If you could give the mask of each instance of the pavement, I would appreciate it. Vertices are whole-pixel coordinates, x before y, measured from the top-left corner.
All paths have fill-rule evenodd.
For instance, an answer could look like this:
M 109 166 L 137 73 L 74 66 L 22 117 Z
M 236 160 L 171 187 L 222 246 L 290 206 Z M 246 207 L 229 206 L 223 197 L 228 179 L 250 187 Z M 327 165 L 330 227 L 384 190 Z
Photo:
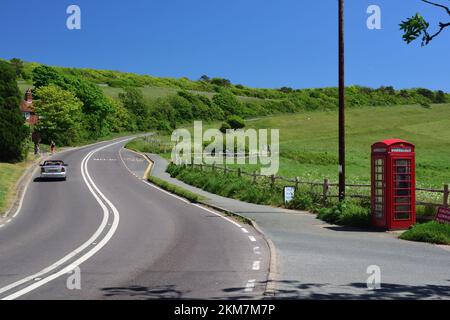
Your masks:
M 252 204 L 212 194 L 172 178 L 165 171 L 168 164 L 167 160 L 155 154 L 146 154 L 153 162 L 152 175 L 196 193 L 206 198 L 205 203 L 252 219 L 273 245 L 271 255 L 272 259 L 269 280 L 272 297 L 286 299 L 450 299 L 450 247 L 401 240 L 393 233 L 365 230 L 329 225 L 319 220 L 313 214 L 268 206 Z M 369 290 L 367 283 L 375 267 L 380 270 L 380 290 Z
M 11 215 L 11 220 L 0 225 L 0 299 L 8 300 L 19 299 L 31 300 L 54 299 L 180 299 L 188 298 L 203 299 L 257 299 L 262 298 L 266 288 L 270 260 L 269 249 L 262 235 L 250 226 L 242 225 L 209 208 L 188 202 L 151 185 L 142 178 L 148 168 L 148 163 L 135 153 L 122 149 L 128 140 L 121 138 L 59 153 L 55 156 L 69 164 L 67 181 L 39 181 L 35 172 L 25 191 L 21 207 Z

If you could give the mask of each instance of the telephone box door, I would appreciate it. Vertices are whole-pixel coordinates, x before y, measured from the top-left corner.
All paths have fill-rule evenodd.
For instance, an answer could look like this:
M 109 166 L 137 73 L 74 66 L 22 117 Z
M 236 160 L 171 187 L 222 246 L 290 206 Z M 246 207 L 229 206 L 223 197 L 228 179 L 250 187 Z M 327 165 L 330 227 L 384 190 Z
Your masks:
M 390 203 L 391 207 L 392 217 L 390 217 L 390 223 L 389 228 L 408 228 L 412 220 L 415 219 L 415 201 L 414 190 L 415 186 L 414 165 L 414 158 L 398 157 L 395 156 L 391 158 L 392 164 L 392 178 L 392 195 Z
M 381 156 L 377 156 L 373 158 L 372 168 L 373 180 L 372 193 L 373 191 L 372 200 L 373 215 L 372 217 L 373 221 L 373 225 L 377 227 L 386 227 L 387 223 L 386 218 L 386 157 Z

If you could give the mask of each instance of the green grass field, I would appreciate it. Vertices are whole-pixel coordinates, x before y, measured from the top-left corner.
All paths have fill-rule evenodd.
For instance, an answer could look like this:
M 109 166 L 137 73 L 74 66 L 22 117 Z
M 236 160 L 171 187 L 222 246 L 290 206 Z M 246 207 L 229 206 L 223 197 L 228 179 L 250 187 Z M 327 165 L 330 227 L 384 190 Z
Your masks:
M 180 90 L 175 88 L 153 87 L 148 86 L 140 88 L 145 98 L 151 100 L 151 99 L 162 98 L 167 96 L 176 94 Z M 104 93 L 106 95 L 114 98 L 118 98 L 119 93 L 124 91 L 120 88 L 110 87 L 106 85 L 100 85 L 100 87 Z M 210 98 L 212 98 L 215 94 L 211 92 L 206 92 L 196 91 L 190 90 L 191 93 L 204 95 Z M 261 99 L 250 97 L 238 96 L 237 98 L 243 102 L 248 101 L 257 101 Z M 28 87 L 23 83 L 19 83 L 19 87 L 21 88 L 21 91 L 25 91 Z
M 433 105 L 430 109 L 417 106 L 368 107 L 347 110 L 347 176 L 348 182 L 370 183 L 370 145 L 376 141 L 388 138 L 400 138 L 416 143 L 417 163 L 417 181 L 419 186 L 442 188 L 444 183 L 450 183 L 450 105 Z M 338 160 L 337 156 L 338 146 L 338 140 L 337 111 L 314 111 L 301 113 L 273 116 L 246 121 L 248 128 L 262 129 L 271 128 L 280 130 L 280 168 L 278 175 L 289 177 L 299 177 L 304 180 L 315 181 L 322 181 L 325 177 L 335 182 L 338 178 Z M 251 172 L 258 167 L 251 165 L 239 166 L 245 170 Z M 219 127 L 220 123 L 205 123 L 204 128 Z
M 416 145 L 417 161 L 417 180 L 419 185 L 439 187 L 450 181 L 450 105 L 435 105 L 429 109 L 418 106 L 372 107 L 347 110 L 347 173 L 349 181 L 362 182 L 370 182 L 370 145 L 376 141 L 388 138 L 400 138 L 410 141 Z M 326 178 L 336 181 L 338 177 L 337 160 L 338 141 L 337 112 L 312 112 L 300 114 L 275 116 L 248 122 L 248 127 L 257 128 L 280 128 L 280 147 L 281 163 L 279 175 L 291 177 L 297 176 L 310 178 L 314 180 Z
M 10 204 L 15 192 L 15 186 L 17 182 L 21 176 L 25 171 L 27 167 L 28 162 L 21 162 L 16 164 L 0 163 L 0 216 L 7 210 L 9 204 Z

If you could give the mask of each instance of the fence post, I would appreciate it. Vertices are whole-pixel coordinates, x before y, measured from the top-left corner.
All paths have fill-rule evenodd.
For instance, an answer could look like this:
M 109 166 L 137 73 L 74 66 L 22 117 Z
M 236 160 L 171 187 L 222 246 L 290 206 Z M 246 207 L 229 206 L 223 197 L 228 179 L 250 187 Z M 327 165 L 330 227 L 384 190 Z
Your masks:
M 253 173 L 253 184 L 256 184 L 256 169 Z
M 275 182 L 275 176 L 273 173 L 270 178 L 271 178 L 271 187 L 274 188 Z
M 241 168 L 239 168 L 241 167 L 237 168 L 237 171 L 238 177 L 241 177 Z
M 215 170 L 215 161 L 212 165 L 212 171 L 214 174 Z
M 200 164 L 199 167 L 200 167 L 200 171 L 203 171 L 203 164 Z
M 325 205 L 327 203 L 327 199 L 329 188 L 329 181 L 328 179 L 324 179 L 323 188 L 323 201 Z
M 225 164 L 224 169 L 224 174 L 227 174 L 227 168 Z
M 299 181 L 300 181 L 299 177 L 296 177 L 295 180 L 295 187 L 297 191 L 299 187 Z
M 449 203 L 449 186 L 450 185 L 446 184 L 445 183 L 444 188 L 443 205 L 446 207 L 448 207 Z

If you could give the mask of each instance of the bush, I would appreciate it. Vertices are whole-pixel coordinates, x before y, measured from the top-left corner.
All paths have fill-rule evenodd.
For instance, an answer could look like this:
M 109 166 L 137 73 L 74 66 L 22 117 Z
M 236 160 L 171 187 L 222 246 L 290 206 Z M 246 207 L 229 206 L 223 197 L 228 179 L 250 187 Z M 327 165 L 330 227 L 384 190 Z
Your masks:
M 362 206 L 356 203 L 347 201 L 343 201 L 329 208 L 323 208 L 319 210 L 318 218 L 324 221 L 335 224 L 348 226 L 359 227 L 366 227 L 370 226 L 370 209 Z
M 223 111 L 225 115 L 238 115 L 242 114 L 243 108 L 242 104 L 237 98 L 234 94 L 227 90 L 221 90 L 221 92 L 217 94 L 213 97 L 213 101 L 215 105 Z
M 294 197 L 292 201 L 288 204 L 288 208 L 292 209 L 305 210 L 309 210 L 313 209 L 313 207 L 314 203 L 312 198 L 308 193 L 300 192 L 296 192 Z
M 271 189 L 268 185 L 262 184 L 253 184 L 250 180 L 242 178 L 229 174 L 224 174 L 221 172 L 207 172 L 178 166 L 172 163 L 168 166 L 167 171 L 171 176 L 191 185 L 222 196 L 229 197 L 252 203 L 281 206 L 283 202 L 281 191 L 277 192 Z
M 231 115 L 233 116 L 229 116 L 226 121 L 230 126 L 231 128 L 235 130 L 244 128 L 245 126 L 245 121 L 240 117 L 236 115 Z
M 403 233 L 400 237 L 402 239 L 412 241 L 427 242 L 429 243 L 450 245 L 450 224 L 442 224 L 435 221 L 426 223 L 414 225 L 411 229 Z
M 231 130 L 232 129 L 230 125 L 226 122 L 224 124 L 223 122 L 219 130 L 223 133 L 225 134 L 227 130 Z

